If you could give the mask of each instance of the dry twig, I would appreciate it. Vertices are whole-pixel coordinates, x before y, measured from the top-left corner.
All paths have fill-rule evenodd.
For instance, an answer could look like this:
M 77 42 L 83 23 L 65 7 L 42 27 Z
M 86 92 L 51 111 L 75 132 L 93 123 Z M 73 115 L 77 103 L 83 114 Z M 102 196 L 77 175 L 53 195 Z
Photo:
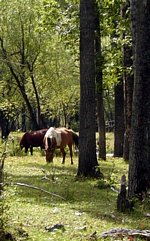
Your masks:
M 24 183 L 20 183 L 18 182 L 13 184 L 20 186 L 23 186 L 34 189 L 39 190 L 43 192 L 51 195 L 62 199 L 64 200 L 66 199 L 61 196 L 57 194 L 50 192 L 47 191 L 41 188 L 31 185 Z

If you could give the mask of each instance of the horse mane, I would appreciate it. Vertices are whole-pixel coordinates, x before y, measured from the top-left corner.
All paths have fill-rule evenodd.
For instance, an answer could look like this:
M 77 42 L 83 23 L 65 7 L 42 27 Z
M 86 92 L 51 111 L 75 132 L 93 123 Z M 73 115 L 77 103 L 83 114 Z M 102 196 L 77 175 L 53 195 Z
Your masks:
M 56 142 L 58 146 L 61 144 L 61 132 L 60 131 L 55 129 L 54 127 L 50 127 L 46 133 L 45 135 L 46 147 L 49 148 L 50 148 L 51 143 L 51 139 L 54 138 L 55 138 Z
M 50 150 L 51 144 L 51 138 L 47 137 L 47 145 Z

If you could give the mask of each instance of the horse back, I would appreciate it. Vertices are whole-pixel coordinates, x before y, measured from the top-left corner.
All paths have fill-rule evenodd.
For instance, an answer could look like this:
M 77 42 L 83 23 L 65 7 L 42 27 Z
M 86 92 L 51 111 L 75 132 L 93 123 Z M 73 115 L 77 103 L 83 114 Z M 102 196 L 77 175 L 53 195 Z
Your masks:
M 43 130 L 33 131 L 29 137 L 28 135 L 28 141 L 30 144 L 31 145 L 35 147 L 42 146 L 43 146 L 43 140 L 46 133 L 47 129 L 41 129 Z
M 25 147 L 31 147 L 29 146 L 36 147 L 43 146 L 43 139 L 45 134 L 47 130 L 48 129 L 42 129 L 42 130 L 27 132 L 24 134 L 20 142 L 20 146 L 21 145 Z
M 68 129 L 64 127 L 60 127 L 62 128 L 58 128 L 61 132 L 61 146 L 71 145 L 75 144 L 78 148 L 78 136 L 72 129 Z

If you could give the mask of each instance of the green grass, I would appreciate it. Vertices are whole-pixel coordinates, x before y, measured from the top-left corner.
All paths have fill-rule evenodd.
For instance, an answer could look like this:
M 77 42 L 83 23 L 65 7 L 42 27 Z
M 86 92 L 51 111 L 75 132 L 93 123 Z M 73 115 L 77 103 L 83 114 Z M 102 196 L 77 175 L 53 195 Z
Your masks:
M 5 187 L 5 226 L 6 230 L 14 234 L 18 241 L 26 240 L 29 241 L 47 241 L 51 240 L 62 241 L 75 241 L 96 240 L 91 238 L 91 233 L 97 232 L 97 237 L 103 232 L 113 228 L 120 227 L 138 229 L 150 229 L 149 218 L 146 218 L 144 214 L 149 212 L 147 199 L 141 203 L 136 202 L 134 212 L 130 213 L 117 213 L 116 206 L 117 193 L 111 190 L 111 184 L 115 189 L 119 189 L 120 178 L 123 174 L 127 174 L 128 166 L 122 159 L 112 158 L 108 157 L 107 161 L 99 161 L 100 168 L 104 175 L 105 180 L 85 179 L 76 179 L 76 175 L 78 164 L 78 158 L 74 156 L 74 165 L 70 166 L 70 159 L 67 155 L 65 166 L 61 164 L 61 157 L 55 157 L 53 164 L 46 165 L 45 157 L 41 155 L 40 151 L 36 149 L 33 156 L 28 155 L 26 156 L 8 156 L 5 162 L 5 170 L 4 168 L 6 186 Z M 52 193 L 48 194 L 39 190 L 32 189 L 28 187 L 20 186 L 16 185 L 17 182 L 24 183 L 38 187 Z M 44 227 L 53 226 L 56 224 L 62 224 L 65 228 L 49 232 Z M 51 194 L 60 195 L 64 200 Z M 126 238 L 122 239 L 118 238 L 114 240 L 127 240 Z M 103 240 L 101 237 L 96 239 Z

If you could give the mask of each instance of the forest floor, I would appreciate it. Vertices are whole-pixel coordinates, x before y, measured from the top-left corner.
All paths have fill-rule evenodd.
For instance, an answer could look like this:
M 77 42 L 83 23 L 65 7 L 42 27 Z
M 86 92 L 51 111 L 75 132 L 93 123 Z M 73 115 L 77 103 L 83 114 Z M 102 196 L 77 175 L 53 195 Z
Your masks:
M 142 202 L 135 200 L 133 212 L 119 213 L 116 208 L 117 192 L 120 187 L 120 178 L 124 173 L 127 177 L 128 169 L 128 164 L 121 158 L 114 158 L 110 155 L 106 161 L 99 160 L 100 169 L 104 176 L 104 180 L 89 179 L 87 178 L 77 179 L 76 176 L 78 165 L 78 157 L 74 155 L 74 165 L 70 165 L 70 158 L 67 154 L 66 163 L 62 166 L 60 156 L 55 156 L 54 160 L 52 164 L 46 164 L 45 157 L 39 149 L 34 149 L 33 155 L 26 155 L 22 152 L 16 154 L 16 148 L 13 141 L 13 147 L 9 148 L 9 142 L 8 145 L 8 155 L 5 161 L 4 172 L 5 181 L 4 196 L 4 209 L 5 229 L 13 235 L 17 241 L 47 241 L 51 240 L 60 241 L 68 241 L 113 240 L 141 240 L 140 236 L 120 235 L 116 237 L 103 238 L 102 233 L 113 229 L 120 228 L 144 230 L 150 230 L 150 208 L 150 201 L 146 197 Z M 111 152 L 110 141 L 109 146 Z

